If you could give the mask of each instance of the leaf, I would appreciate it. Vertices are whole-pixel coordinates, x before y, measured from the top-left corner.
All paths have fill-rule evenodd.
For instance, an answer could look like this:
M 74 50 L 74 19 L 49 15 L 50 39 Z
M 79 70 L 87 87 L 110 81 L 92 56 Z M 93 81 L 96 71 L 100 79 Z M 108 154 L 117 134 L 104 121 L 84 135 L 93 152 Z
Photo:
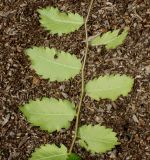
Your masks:
M 26 104 L 22 107 L 20 109 L 26 117 L 28 121 L 29 122 L 33 124 L 35 126 L 41 126 L 39 127 L 43 130 L 46 130 L 50 132 L 52 132 L 56 130 L 58 131 L 62 128 L 69 128 L 70 124 L 70 121 L 72 121 L 76 113 L 74 104 L 66 100 L 57 100 L 53 98 L 48 98 L 44 97 L 42 100 L 38 99 L 34 101 L 32 100 L 27 104 Z
M 46 144 L 45 146 L 43 145 L 39 148 L 35 149 L 35 152 L 32 153 L 32 158 L 31 156 L 30 160 L 66 160 L 68 156 L 67 149 L 64 145 L 61 144 L 60 148 L 58 147 L 54 144 L 50 145 L 51 144 Z
M 111 131 L 113 130 L 111 129 L 107 129 L 103 126 L 95 125 L 96 126 L 89 125 L 85 125 L 79 128 L 79 135 L 80 141 L 79 139 L 79 144 L 87 150 L 92 152 L 90 153 L 105 153 L 105 152 L 110 150 L 116 146 L 114 145 L 118 145 L 119 143 L 117 142 L 116 133 Z
M 67 160 L 81 160 L 81 159 L 77 154 L 73 153 L 71 153 L 68 158 Z
M 134 81 L 132 78 L 125 75 L 121 75 L 117 74 L 118 75 L 109 75 L 101 76 L 97 79 L 92 80 L 87 83 L 86 87 L 86 91 L 87 95 L 96 100 L 102 99 L 106 99 L 107 98 L 113 100 L 113 101 L 117 99 L 120 95 L 127 96 L 130 91 L 131 91 Z
M 56 34 L 57 32 L 60 37 L 63 33 L 67 34 L 74 31 L 79 29 L 84 23 L 83 17 L 76 13 L 75 14 L 71 13 L 66 14 L 66 13 L 61 12 L 56 8 L 50 7 L 46 7 L 48 8 L 38 9 L 38 10 L 41 19 L 40 20 L 41 25 L 47 30 L 51 32 L 52 34 Z
M 34 48 L 27 49 L 26 52 L 29 57 L 30 61 L 31 59 L 33 69 L 35 69 L 36 73 L 40 75 L 45 79 L 50 79 L 50 81 L 54 81 L 56 80 L 61 82 L 62 81 L 67 80 L 76 76 L 80 71 L 81 67 L 81 63 L 79 59 L 77 59 L 75 55 L 72 55 L 68 53 L 66 53 L 62 51 L 59 52 L 52 48 L 53 49 L 51 49 L 47 47 L 46 48 L 42 47 L 32 47 Z
M 125 28 L 123 32 L 120 34 L 119 35 L 120 29 L 115 30 L 111 32 L 111 31 L 105 33 L 101 36 L 98 36 L 92 39 L 90 43 L 91 43 L 92 46 L 103 45 L 105 45 L 107 49 L 114 49 L 123 43 L 123 42 L 127 36 L 128 34 L 128 28 Z

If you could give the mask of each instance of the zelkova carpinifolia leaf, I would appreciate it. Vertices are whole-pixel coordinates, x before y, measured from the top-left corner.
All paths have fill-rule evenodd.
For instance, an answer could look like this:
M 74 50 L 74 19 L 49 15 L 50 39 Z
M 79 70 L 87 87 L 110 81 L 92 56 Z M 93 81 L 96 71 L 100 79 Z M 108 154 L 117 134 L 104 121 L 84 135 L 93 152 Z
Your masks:
M 32 68 L 35 70 L 38 75 L 42 76 L 42 78 L 47 79 L 49 79 L 49 81 L 59 81 L 59 82 L 67 80 L 71 78 L 73 78 L 78 74 L 79 74 L 81 67 L 81 63 L 80 59 L 77 59 L 75 55 L 70 55 L 72 54 L 61 51 L 58 51 L 52 48 L 53 49 L 51 49 L 47 47 L 46 48 L 42 47 L 34 47 L 29 49 L 28 50 L 27 48 L 26 53 L 31 61 Z
M 42 26 L 52 34 L 56 34 L 56 33 L 61 36 L 63 33 L 67 34 L 74 31 L 79 29 L 84 23 L 84 21 L 83 17 L 76 13 L 67 13 L 69 14 L 60 11 L 56 8 L 50 7 L 46 7 L 48 8 L 38 9 L 38 11 L 40 15 L 40 22 Z
M 119 145 L 118 140 L 116 136 L 116 133 L 112 131 L 113 130 L 109 128 L 105 128 L 104 126 L 97 125 L 91 126 L 93 125 L 83 125 L 85 126 L 81 126 L 79 129 L 78 137 L 80 138 L 79 141 L 80 146 L 84 147 L 86 150 L 91 152 L 92 153 L 105 153 L 105 152 L 110 150 L 116 146 L 114 145 Z
M 86 85 L 86 94 L 92 98 L 96 100 L 103 99 L 111 99 L 113 101 L 117 99 L 120 95 L 127 96 L 128 94 L 131 90 L 133 86 L 134 81 L 133 78 L 130 77 L 125 75 L 121 75 L 117 74 L 118 75 L 110 75 L 100 76 L 100 77 L 93 80 L 90 80 Z
M 60 147 L 58 147 L 54 144 L 45 144 L 47 145 L 43 145 L 39 148 L 36 148 L 34 152 L 32 154 L 30 159 L 28 160 L 67 160 L 68 156 L 67 149 L 62 143 Z
M 73 153 L 72 153 L 68 156 L 67 160 L 81 160 L 81 159 L 77 154 Z
M 35 100 L 32 100 L 28 103 L 21 107 L 20 108 L 20 109 L 29 122 L 34 126 L 38 126 L 43 130 L 47 130 L 48 132 L 59 131 L 63 128 L 69 128 L 70 124 L 70 123 L 73 119 L 76 113 L 75 106 L 74 104 L 66 100 L 58 100 L 53 98 L 49 98 L 51 99 L 45 97 L 41 99 L 43 100 L 38 99 L 34 101 Z
M 114 49 L 123 43 L 123 42 L 126 38 L 128 34 L 128 28 L 125 28 L 123 32 L 120 34 L 119 35 L 120 29 L 114 30 L 112 32 L 110 31 L 105 33 L 101 36 L 98 36 L 94 38 L 91 41 L 90 39 L 90 43 L 92 46 L 105 45 L 107 49 Z

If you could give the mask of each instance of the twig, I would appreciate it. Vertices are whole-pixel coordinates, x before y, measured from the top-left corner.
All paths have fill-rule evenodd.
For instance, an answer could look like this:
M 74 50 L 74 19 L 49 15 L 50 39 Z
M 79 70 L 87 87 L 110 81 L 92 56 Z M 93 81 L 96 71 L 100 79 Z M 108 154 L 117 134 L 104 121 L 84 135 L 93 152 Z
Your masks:
M 72 143 L 71 142 L 71 146 L 69 150 L 69 153 L 71 153 L 73 149 L 77 136 L 78 128 L 79 124 L 79 120 L 80 114 L 82 103 L 84 97 L 85 89 L 85 80 L 84 73 L 86 61 L 89 47 L 88 36 L 87 24 L 90 14 L 91 10 L 94 0 L 91 0 L 89 7 L 87 16 L 85 20 L 85 28 L 86 44 L 85 53 L 83 62 L 82 67 L 81 76 L 82 82 L 81 91 L 80 100 L 77 110 L 76 119 L 75 128 L 75 132 Z
M 140 19 L 139 20 L 143 21 L 143 18 L 137 13 L 136 8 L 133 10 L 136 17 Z

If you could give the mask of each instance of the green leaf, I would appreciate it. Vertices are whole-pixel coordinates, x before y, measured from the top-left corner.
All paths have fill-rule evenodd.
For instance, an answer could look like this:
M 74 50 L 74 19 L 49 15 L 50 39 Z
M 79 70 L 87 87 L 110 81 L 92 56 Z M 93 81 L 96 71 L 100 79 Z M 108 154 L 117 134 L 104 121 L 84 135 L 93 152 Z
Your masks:
M 120 34 L 119 35 L 120 29 L 115 30 L 111 32 L 111 31 L 105 33 L 101 36 L 98 36 L 92 39 L 90 43 L 91 43 L 92 46 L 105 45 L 107 49 L 114 49 L 123 43 L 123 42 L 126 38 L 128 34 L 128 28 L 125 28 L 123 32 Z
M 81 160 L 81 159 L 77 154 L 73 153 L 71 153 L 68 158 L 67 160 Z
M 58 131 L 62 129 L 60 128 L 69 128 L 70 124 L 70 121 L 72 121 L 76 113 L 74 104 L 66 100 L 57 100 L 53 98 L 48 98 L 44 97 L 42 100 L 38 99 L 34 101 L 32 100 L 27 104 L 26 104 L 22 107 L 20 107 L 20 109 L 26 117 L 28 121 L 29 122 L 33 124 L 35 126 L 41 126 L 39 127 L 43 130 L 46 130 L 50 132 L 52 132 L 56 130 Z
M 48 144 L 44 145 L 39 148 L 35 149 L 35 152 L 32 153 L 32 158 L 31 156 L 30 160 L 67 160 L 68 155 L 67 150 L 67 148 L 63 145 L 61 144 L 60 148 L 58 147 L 54 144 L 50 145 L 51 144 Z
M 41 19 L 40 20 L 41 25 L 47 30 L 51 32 L 50 33 L 54 34 L 59 33 L 57 34 L 61 36 L 63 33 L 67 34 L 74 31 L 79 29 L 84 23 L 83 17 L 76 13 L 75 14 L 71 13 L 65 13 L 61 12 L 56 8 L 50 7 L 46 7 L 48 8 L 38 9 L 38 10 Z
M 131 91 L 134 81 L 132 78 L 125 75 L 121 75 L 117 74 L 118 75 L 109 75 L 101 76 L 97 79 L 92 80 L 87 83 L 86 87 L 86 91 L 87 95 L 96 100 L 103 99 L 109 99 L 113 100 L 113 101 L 117 99 L 120 95 L 127 96 L 130 91 Z
M 56 80 L 61 82 L 62 81 L 67 80 L 70 78 L 74 78 L 80 71 L 81 67 L 81 63 L 79 59 L 77 59 L 75 55 L 72 55 L 68 53 L 66 53 L 62 51 L 59 52 L 52 48 L 53 49 L 51 49 L 47 47 L 46 48 L 42 47 L 32 47 L 34 48 L 27 49 L 26 52 L 29 57 L 32 63 L 32 67 L 36 72 L 36 73 L 40 75 L 45 79 L 49 79 L 50 81 L 54 81 Z
M 105 153 L 105 152 L 110 150 L 116 146 L 114 145 L 116 145 L 120 144 L 117 142 L 116 133 L 111 131 L 113 130 L 111 129 L 107 129 L 103 126 L 95 125 L 96 126 L 89 125 L 85 125 L 79 128 L 79 135 L 80 141 L 79 139 L 79 144 L 87 150 L 91 152 L 92 153 Z

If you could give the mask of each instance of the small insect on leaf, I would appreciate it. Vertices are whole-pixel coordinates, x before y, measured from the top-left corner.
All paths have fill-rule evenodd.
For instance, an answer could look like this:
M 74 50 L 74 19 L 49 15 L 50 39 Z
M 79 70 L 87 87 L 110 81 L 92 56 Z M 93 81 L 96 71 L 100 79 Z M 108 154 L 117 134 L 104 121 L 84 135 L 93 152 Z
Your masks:
M 70 124 L 70 123 L 73 119 L 76 113 L 74 104 L 66 100 L 59 100 L 52 98 L 49 99 L 49 98 L 44 97 L 42 100 L 38 99 L 34 101 L 32 100 L 27 104 L 26 104 L 22 107 L 20 107 L 20 109 L 30 123 L 34 126 L 41 126 L 39 127 L 43 130 L 47 130 L 48 132 L 59 131 L 62 129 L 60 128 L 69 128 Z
M 47 8 L 38 9 L 38 11 L 40 15 L 40 22 L 43 27 L 47 30 L 51 32 L 49 33 L 56 34 L 56 33 L 61 36 L 63 33 L 67 34 L 74 31 L 79 29 L 84 23 L 84 21 L 83 17 L 76 13 L 68 13 L 61 12 L 56 8 L 51 7 L 47 7 Z
M 34 152 L 32 154 L 30 159 L 28 160 L 67 160 L 68 155 L 67 150 L 67 149 L 62 143 L 60 147 L 60 148 L 55 145 L 56 144 L 49 145 L 51 144 L 45 144 L 47 145 L 43 145 L 39 148 L 36 148 Z
M 90 41 L 90 43 L 92 46 L 105 45 L 107 49 L 114 49 L 123 43 L 123 42 L 126 38 L 128 34 L 128 30 L 130 29 L 126 28 L 125 28 L 123 32 L 120 34 L 119 35 L 120 29 L 114 30 L 112 32 L 110 31 L 105 33 L 101 36 L 98 36 L 94 38 Z
M 71 55 L 70 53 L 66 53 L 62 51 L 58 51 L 52 48 L 53 49 L 51 49 L 47 47 L 46 48 L 42 47 L 34 47 L 29 49 L 28 50 L 27 48 L 26 53 L 31 61 L 32 67 L 36 72 L 39 75 L 43 77 L 41 78 L 48 79 L 50 80 L 48 81 L 59 81 L 59 82 L 67 80 L 71 78 L 73 78 L 78 74 L 79 74 L 81 67 L 81 63 L 80 59 L 77 59 L 75 55 Z
M 84 147 L 86 150 L 91 152 L 92 153 L 105 153 L 105 152 L 110 150 L 116 147 L 114 146 L 119 144 L 118 141 L 117 136 L 116 138 L 116 133 L 111 130 L 113 129 L 105 128 L 104 126 L 96 125 L 95 126 L 89 125 L 83 125 L 85 126 L 81 126 L 79 129 L 78 137 L 80 138 L 79 142 L 80 146 Z
M 129 77 L 125 75 L 121 75 L 117 74 L 118 75 L 109 75 L 101 76 L 97 79 L 92 80 L 87 83 L 86 86 L 86 94 L 92 98 L 96 100 L 103 99 L 111 99 L 113 101 L 117 99 L 120 95 L 127 96 L 128 94 L 131 90 L 133 86 L 134 81 L 133 78 Z

